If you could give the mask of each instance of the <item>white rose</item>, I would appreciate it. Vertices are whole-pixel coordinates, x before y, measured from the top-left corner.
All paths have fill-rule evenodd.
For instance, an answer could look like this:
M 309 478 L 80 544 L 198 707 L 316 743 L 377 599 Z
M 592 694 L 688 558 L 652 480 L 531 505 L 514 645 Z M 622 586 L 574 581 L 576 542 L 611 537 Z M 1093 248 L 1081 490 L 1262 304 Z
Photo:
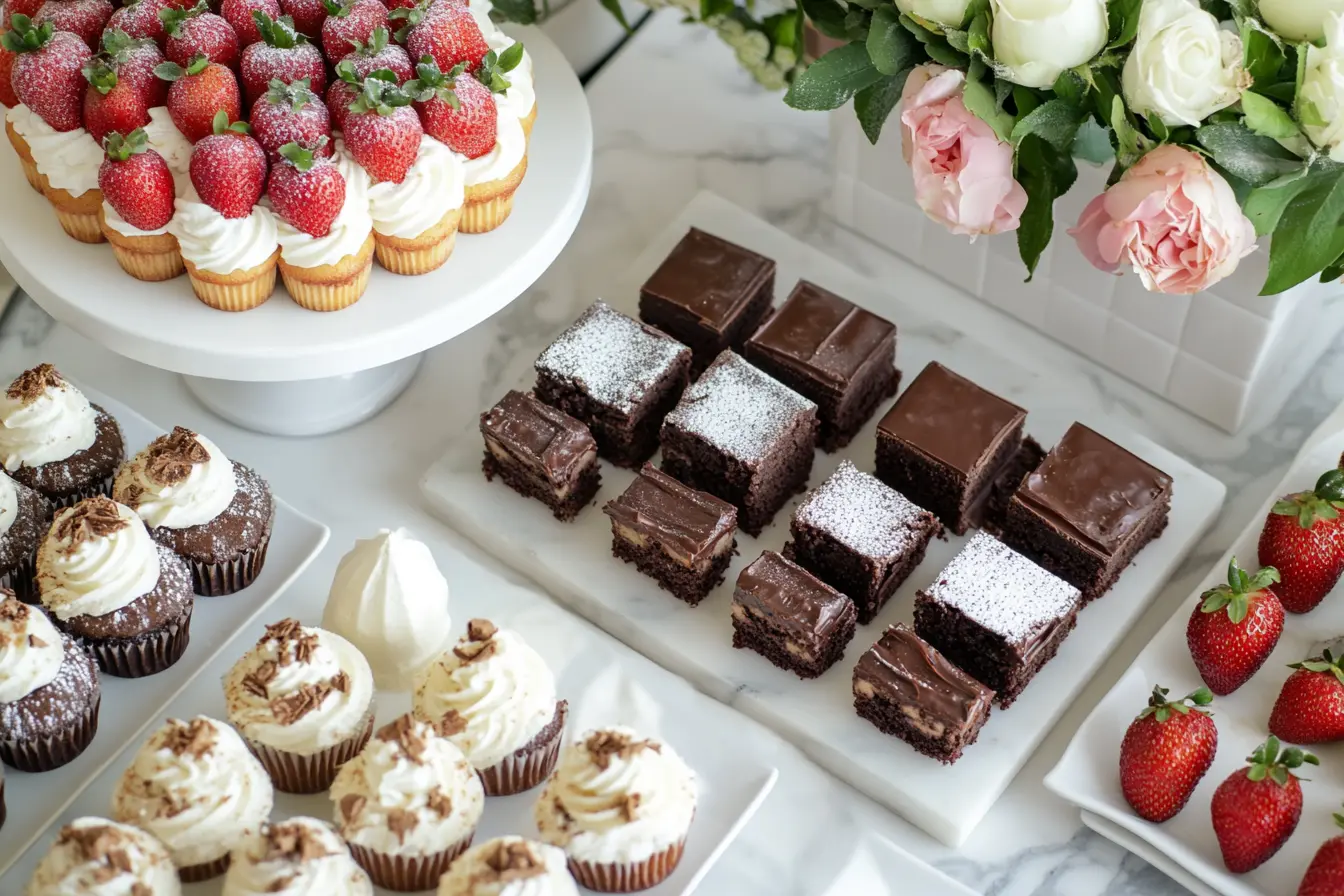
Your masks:
M 1250 79 L 1242 65 L 1243 49 L 1239 36 L 1221 28 L 1215 16 L 1202 10 L 1195 0 L 1144 0 L 1135 44 L 1123 70 L 1123 94 L 1130 107 L 1145 117 L 1157 117 L 1168 126 L 1196 126 L 1208 116 L 1237 102 Z
M 1303 130 L 1310 140 L 1337 162 L 1344 162 L 1344 15 L 1332 14 L 1329 20 L 1325 49 L 1313 46 L 1307 49 L 1306 67 L 1298 97 L 1298 112 Z
M 959 28 L 971 0 L 896 0 L 896 6 L 905 14 L 916 16 L 942 25 Z
M 1344 13 L 1344 0 L 1260 0 L 1260 14 L 1265 23 L 1279 35 L 1289 40 L 1318 42 L 1324 39 L 1331 14 Z
M 993 15 L 992 40 L 995 57 L 1009 80 L 1024 86 L 1036 88 L 1049 88 L 1063 71 L 1087 63 L 1106 46 L 1109 25 L 1105 0 L 991 0 Z

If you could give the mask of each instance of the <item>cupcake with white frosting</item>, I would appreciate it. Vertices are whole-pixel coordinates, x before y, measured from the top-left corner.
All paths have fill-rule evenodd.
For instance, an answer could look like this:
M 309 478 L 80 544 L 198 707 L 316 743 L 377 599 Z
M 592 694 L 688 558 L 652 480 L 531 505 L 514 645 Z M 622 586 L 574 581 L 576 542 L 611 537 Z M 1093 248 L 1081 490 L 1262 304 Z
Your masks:
M 228 458 L 209 438 L 182 427 L 175 427 L 171 433 L 158 437 L 122 467 L 114 480 L 113 498 L 134 509 L 149 528 L 153 538 L 189 563 L 195 592 L 203 596 L 223 596 L 249 587 L 264 566 L 276 509 L 269 486 L 254 470 Z
M 425 274 L 443 265 L 453 252 L 459 218 L 465 197 L 464 174 L 460 158 L 446 146 L 428 135 L 422 135 L 417 158 L 401 183 L 383 182 L 371 185 L 368 192 L 374 231 L 376 257 L 383 267 L 393 273 L 405 275 Z
M 522 47 L 519 61 L 505 75 L 509 86 L 502 92 L 496 92 L 496 103 L 501 108 L 506 109 L 520 119 L 525 137 L 529 139 L 537 116 L 537 107 L 532 58 Z M 519 43 L 499 29 L 484 33 L 488 46 L 502 59 L 508 50 Z
M 37 557 L 37 583 L 41 602 L 63 630 L 80 640 L 92 653 L 102 671 L 113 676 L 133 678 L 159 673 L 176 663 L 188 646 L 194 601 L 190 571 L 171 549 L 155 542 L 135 510 L 100 495 L 58 512 Z
M 263 825 L 261 830 L 246 837 L 232 852 L 229 869 L 223 885 L 222 896 L 372 896 L 372 885 L 367 875 L 353 860 L 346 844 L 327 823 L 301 816 Z
M 444 653 L 417 674 L 413 708 L 417 717 L 436 726 L 460 748 L 480 774 L 487 796 L 505 796 L 523 792 L 539 785 L 556 768 L 567 712 L 567 703 L 557 699 L 554 675 L 541 656 L 514 631 L 498 628 L 486 619 L 470 620 L 466 634 L 453 649 Z
M 35 563 L 37 551 L 51 525 L 53 509 L 49 501 L 39 493 L 19 483 L 0 471 L 0 590 L 12 590 L 21 600 L 31 603 L 37 600 Z
M 298 620 L 286 619 L 269 627 L 253 649 L 238 661 L 223 680 L 229 722 L 238 729 L 267 770 L 277 790 L 290 793 L 317 793 L 329 788 L 340 767 L 357 755 L 368 741 L 374 724 L 374 682 L 367 661 L 349 641 L 328 631 L 302 626 Z
M 698 799 L 695 775 L 669 745 L 640 737 L 629 728 L 614 727 L 587 732 L 564 750 L 558 769 L 547 784 L 534 810 L 542 840 L 566 851 L 571 872 L 582 886 L 602 892 L 632 892 L 656 886 L 674 871 L 681 858 Z
M 104 409 L 90 403 L 81 391 L 64 379 L 52 365 L 44 363 L 21 374 L 0 397 L 0 464 L 18 482 L 42 494 L 57 507 L 66 507 L 94 495 L 110 495 L 113 478 L 125 455 L 124 439 L 119 425 Z
M 59 632 L 41 609 L 19 602 L 11 592 L 0 591 L 0 762 L 27 772 L 49 771 L 66 764 L 82 753 L 96 734 L 100 701 L 100 684 L 94 661 L 69 637 Z
M 511 214 L 515 192 L 522 182 L 527 171 L 527 140 L 522 123 L 508 104 L 496 102 L 497 121 L 496 144 L 491 150 L 477 158 L 462 157 L 465 182 L 465 201 L 459 226 L 460 231 L 466 233 L 484 233 L 498 228 Z
M 480 780 L 462 752 L 435 728 L 406 714 L 378 730 L 361 753 L 341 768 L 331 789 L 336 824 L 358 863 L 368 872 L 375 885 L 402 893 L 432 889 L 454 859 L 470 846 L 483 811 L 484 796 Z
M 234 730 L 224 723 L 200 715 L 189 721 L 171 719 L 150 736 L 120 779 L 113 796 L 113 817 L 118 821 L 135 826 L 157 837 L 167 848 L 184 884 L 216 878 L 227 870 L 230 853 L 263 827 L 273 807 L 274 792 L 268 775 Z
M 42 193 L 42 182 L 28 142 L 18 128 L 22 127 L 26 132 L 30 127 L 30 120 L 35 116 L 25 104 L 20 103 L 5 110 L 5 131 L 10 142 L 19 158 L 24 175 L 31 188 L 38 193 Z
M 578 896 L 578 889 L 568 869 L 565 854 L 557 848 L 515 836 L 507 836 L 493 839 L 470 849 L 458 859 L 440 881 L 438 896 Z
M 38 865 L 26 889 L 26 896 L 70 896 L 77 893 L 98 896 L 181 896 L 181 886 L 170 856 L 162 844 L 152 836 L 134 827 L 95 817 L 82 817 L 61 828 L 56 840 Z
M 246 218 L 227 218 L 202 200 L 189 182 L 182 186 L 182 193 L 175 201 L 175 213 L 168 230 L 176 237 L 195 295 L 208 306 L 225 311 L 245 311 L 262 305 L 273 294 L 280 251 L 275 216 L 269 208 L 258 204 Z
M 82 127 L 67 131 L 57 131 L 26 105 L 20 104 L 6 111 L 7 126 L 23 140 L 38 176 L 39 188 L 52 206 L 63 229 L 74 239 L 87 243 L 104 242 L 98 217 L 103 198 L 98 186 L 98 172 L 104 157 L 103 150 L 88 131 Z

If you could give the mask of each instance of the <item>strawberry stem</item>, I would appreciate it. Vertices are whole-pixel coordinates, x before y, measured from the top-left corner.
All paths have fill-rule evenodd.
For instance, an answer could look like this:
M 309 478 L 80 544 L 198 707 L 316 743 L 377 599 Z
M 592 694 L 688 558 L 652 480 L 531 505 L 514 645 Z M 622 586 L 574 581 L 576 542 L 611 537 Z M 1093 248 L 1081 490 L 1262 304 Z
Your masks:
M 1207 687 L 1201 687 L 1182 698 L 1172 701 L 1168 699 L 1169 689 L 1156 685 L 1147 705 L 1137 718 L 1142 719 L 1153 715 L 1158 723 L 1165 723 L 1174 713 L 1182 715 L 1188 714 L 1192 709 L 1205 715 L 1211 714 L 1200 708 L 1212 703 L 1213 695 Z
M 1315 673 L 1330 673 L 1342 684 L 1344 684 L 1344 670 L 1341 666 L 1339 660 L 1333 656 L 1331 652 L 1327 647 L 1320 658 L 1312 658 L 1298 663 L 1290 664 L 1289 668 L 1309 671 Z
M 1280 581 L 1280 573 L 1273 567 L 1264 567 L 1251 576 L 1238 565 L 1236 558 L 1231 557 L 1227 574 L 1227 583 L 1208 590 L 1202 594 L 1201 612 L 1215 613 L 1225 609 L 1233 624 L 1240 624 L 1246 617 L 1249 611 L 1249 600 L 1251 596 Z
M 1255 783 L 1268 778 L 1280 786 L 1287 786 L 1289 779 L 1297 776 L 1291 772 L 1304 764 L 1319 765 L 1318 757 L 1297 747 L 1290 747 L 1281 751 L 1281 744 L 1277 737 L 1270 735 L 1264 744 L 1260 745 L 1247 759 L 1249 764 L 1247 778 Z

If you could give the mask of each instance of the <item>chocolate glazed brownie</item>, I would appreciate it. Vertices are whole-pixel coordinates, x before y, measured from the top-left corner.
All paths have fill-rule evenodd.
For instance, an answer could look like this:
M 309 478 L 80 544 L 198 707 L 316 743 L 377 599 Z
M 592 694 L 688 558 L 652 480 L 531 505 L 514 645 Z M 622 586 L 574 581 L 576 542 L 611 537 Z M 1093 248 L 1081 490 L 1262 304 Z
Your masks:
M 562 521 L 572 520 L 596 495 L 601 481 L 596 442 L 586 426 L 563 412 L 544 404 L 531 395 L 511 390 L 492 408 L 481 416 L 480 425 L 485 444 L 482 468 L 487 481 L 499 476 L 505 484 L 523 496 L 534 498 L 549 507 L 556 518 Z
M 841 659 L 854 633 L 857 615 L 854 605 L 849 599 L 800 567 L 774 552 L 766 550 L 760 557 L 741 572 L 736 583 L 732 611 L 734 647 L 754 650 L 779 668 L 791 671 L 803 679 L 816 678 Z

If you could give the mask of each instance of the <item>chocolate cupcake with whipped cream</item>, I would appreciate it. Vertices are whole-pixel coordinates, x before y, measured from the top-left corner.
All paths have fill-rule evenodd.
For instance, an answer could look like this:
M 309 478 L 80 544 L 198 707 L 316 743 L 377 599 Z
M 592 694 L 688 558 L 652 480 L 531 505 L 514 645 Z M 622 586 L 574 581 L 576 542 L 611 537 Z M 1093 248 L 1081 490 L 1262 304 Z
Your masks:
M 269 626 L 254 648 L 238 661 L 223 680 L 229 722 L 240 731 L 253 753 L 260 759 L 278 790 L 299 795 L 328 790 L 340 767 L 359 753 L 372 735 L 375 711 L 373 675 L 365 658 L 349 641 L 323 629 L 305 627 L 293 618 Z
M 480 774 L 487 796 L 505 796 L 520 793 L 539 785 L 556 768 L 567 712 L 567 703 L 557 699 L 555 679 L 542 657 L 516 632 L 498 628 L 488 620 L 476 619 L 469 621 L 466 634 L 453 649 L 444 653 L 417 674 L 413 708 L 417 717 L 436 726 L 460 748 Z
M 99 676 L 94 662 L 78 644 L 58 630 L 42 610 L 19 601 L 12 592 L 0 591 L 0 762 L 26 772 L 46 772 L 69 763 L 84 751 L 96 734 L 101 694 Z
M 578 896 L 577 885 L 568 870 L 564 852 L 557 848 L 515 836 L 506 836 L 493 839 L 470 849 L 455 861 L 447 874 L 441 878 L 437 896 Z
M 93 495 L 110 495 L 114 476 L 126 453 L 121 427 L 107 412 L 90 402 L 51 365 L 44 363 L 18 376 L 0 397 L 0 464 L 18 482 L 42 494 L 57 507 L 67 507 Z
M 62 629 L 82 642 L 90 650 L 103 672 L 119 677 L 134 678 L 156 674 L 178 662 L 189 642 L 190 624 L 194 603 L 190 573 L 185 563 L 170 549 L 154 542 L 135 510 L 99 495 L 58 512 L 37 557 L 37 583 L 41 602 Z
M 263 567 L 273 527 L 275 508 L 269 485 L 251 469 L 226 457 L 219 447 L 204 436 L 180 426 L 158 438 L 119 469 L 112 492 L 114 499 L 136 510 L 158 542 L 170 548 L 190 565 L 195 593 L 204 596 L 222 596 L 240 591 L 252 583 Z
M 152 836 L 134 827 L 95 817 L 82 817 L 61 828 L 56 840 L 38 865 L 26 891 L 27 896 L 69 896 L 74 893 L 95 896 L 181 896 L 181 887 L 172 860 L 163 845 Z
M 189 721 L 170 719 L 148 738 L 120 779 L 113 796 L 112 810 L 115 820 L 135 826 L 157 837 L 167 847 L 183 884 L 202 881 L 224 874 L 229 865 L 230 853 L 263 827 L 273 807 L 274 792 L 268 775 L 237 734 L 229 725 L 200 715 Z
M 372 885 L 366 873 L 354 861 L 346 844 L 329 824 L 310 818 L 299 816 L 280 822 L 265 824 L 259 832 L 247 836 L 232 852 L 229 869 L 223 885 L 222 896 L 373 896 Z
M 37 601 L 35 560 L 38 549 L 52 522 L 53 508 L 44 496 L 0 472 L 0 589 L 12 590 L 22 601 L 32 603 Z

